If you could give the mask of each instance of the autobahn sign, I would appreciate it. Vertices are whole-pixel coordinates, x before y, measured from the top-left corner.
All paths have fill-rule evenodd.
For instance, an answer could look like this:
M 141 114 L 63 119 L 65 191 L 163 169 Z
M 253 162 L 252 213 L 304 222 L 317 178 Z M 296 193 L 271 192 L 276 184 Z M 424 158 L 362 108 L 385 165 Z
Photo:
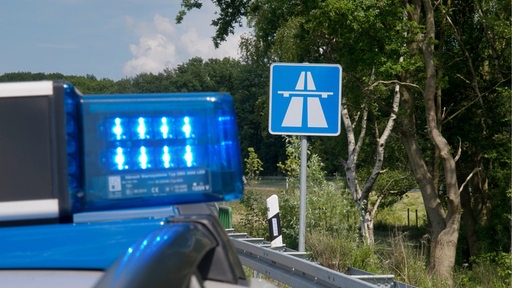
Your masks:
M 283 63 L 275 63 L 271 65 L 270 78 L 269 132 L 272 134 L 283 135 L 326 136 L 338 136 L 341 128 L 341 91 L 342 69 L 340 65 L 332 64 L 305 64 Z

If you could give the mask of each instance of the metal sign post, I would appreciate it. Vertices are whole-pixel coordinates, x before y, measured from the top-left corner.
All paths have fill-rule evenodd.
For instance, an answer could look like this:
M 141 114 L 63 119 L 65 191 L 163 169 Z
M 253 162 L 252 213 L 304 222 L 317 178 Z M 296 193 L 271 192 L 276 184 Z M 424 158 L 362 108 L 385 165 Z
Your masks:
M 300 199 L 299 222 L 299 235 L 298 252 L 305 252 L 305 246 L 306 224 L 306 208 L 307 174 L 307 136 L 301 136 L 301 141 L 300 174 L 300 194 L 299 201 Z
M 341 89 L 342 69 L 340 65 L 330 64 L 307 64 L 285 63 L 275 63 L 271 65 L 270 78 L 269 133 L 279 135 L 301 135 L 300 197 L 299 228 L 299 252 L 305 252 L 306 221 L 307 151 L 307 136 L 338 136 L 341 128 Z

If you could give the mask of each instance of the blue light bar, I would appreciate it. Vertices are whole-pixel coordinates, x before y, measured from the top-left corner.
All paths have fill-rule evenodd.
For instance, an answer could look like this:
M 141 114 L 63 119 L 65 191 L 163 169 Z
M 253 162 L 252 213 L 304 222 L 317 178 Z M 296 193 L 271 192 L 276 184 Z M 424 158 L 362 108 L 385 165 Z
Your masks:
M 225 201 L 241 198 L 243 190 L 241 160 L 232 98 L 228 94 L 212 93 L 101 95 L 83 95 L 70 84 L 60 81 L 0 83 L 0 222 L 23 221 L 71 221 L 76 213 L 83 212 L 215 201 Z
M 72 193 L 72 212 L 81 212 L 136 207 L 217 201 L 226 201 L 241 198 L 243 188 L 240 151 L 232 98 L 229 94 L 215 93 L 186 93 L 178 94 L 83 95 L 81 101 L 83 151 L 83 189 Z M 75 169 L 68 165 L 71 178 Z M 74 148 L 73 139 L 79 138 L 70 137 L 70 146 Z M 68 155 L 74 153 L 69 147 Z

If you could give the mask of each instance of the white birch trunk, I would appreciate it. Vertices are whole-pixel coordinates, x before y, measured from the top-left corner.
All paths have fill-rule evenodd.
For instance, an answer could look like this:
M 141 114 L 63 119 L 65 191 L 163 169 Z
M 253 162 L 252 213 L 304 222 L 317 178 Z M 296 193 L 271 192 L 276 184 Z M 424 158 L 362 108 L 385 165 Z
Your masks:
M 348 158 L 344 163 L 345 172 L 348 186 L 358 209 L 360 217 L 360 233 L 366 245 L 374 245 L 374 233 L 373 224 L 379 201 L 375 204 L 374 209 L 370 210 L 369 203 L 369 195 L 374 184 L 380 174 L 384 157 L 385 145 L 392 130 L 394 125 L 400 101 L 400 87 L 397 83 L 394 92 L 392 111 L 382 135 L 377 135 L 376 159 L 371 174 L 366 180 L 362 189 L 359 185 L 357 178 L 357 158 L 362 146 L 366 130 L 367 118 L 368 110 L 366 106 L 363 111 L 363 116 L 361 120 L 361 131 L 357 141 L 354 132 L 353 125 L 351 121 L 349 113 L 344 104 L 342 108 L 342 117 L 347 135 L 348 147 Z

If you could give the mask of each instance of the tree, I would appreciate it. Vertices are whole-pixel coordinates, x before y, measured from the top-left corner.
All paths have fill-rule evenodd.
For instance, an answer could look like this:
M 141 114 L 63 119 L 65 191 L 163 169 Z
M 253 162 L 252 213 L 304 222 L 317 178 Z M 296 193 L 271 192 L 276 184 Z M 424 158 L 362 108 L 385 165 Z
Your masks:
M 480 1 L 439 3 L 434 7 L 429 0 L 418 0 L 407 3 L 408 18 L 417 25 L 411 27 L 411 40 L 408 45 L 411 55 L 417 55 L 423 69 L 416 72 L 402 75 L 406 81 L 422 83 L 422 89 L 414 90 L 403 89 L 405 112 L 400 120 L 402 141 L 408 153 L 411 169 L 422 192 L 431 227 L 430 272 L 451 283 L 451 273 L 455 263 L 462 209 L 461 193 L 472 179 L 483 167 L 470 162 L 462 164 L 474 168 L 461 170 L 458 162 L 463 147 L 455 148 L 448 141 L 462 138 L 469 139 L 468 135 L 461 134 L 459 130 L 469 122 L 455 122 L 460 115 L 466 113 L 477 105 L 485 106 L 480 89 L 481 83 L 489 83 L 487 96 L 496 95 L 493 91 L 504 84 L 503 77 L 487 77 L 493 75 L 500 75 L 502 60 L 494 58 L 491 47 L 495 46 L 483 37 L 478 42 L 463 40 L 459 31 L 465 23 L 474 23 L 484 19 L 476 10 L 469 14 L 458 14 L 453 12 L 460 10 L 467 12 L 467 7 L 478 6 Z M 465 83 L 457 88 L 458 101 L 453 102 L 446 98 L 446 83 L 455 84 L 457 78 L 463 78 Z M 416 121 L 425 121 L 429 142 L 420 142 L 421 137 L 416 125 Z M 488 42 L 482 48 L 483 53 L 476 57 L 470 56 L 466 47 Z M 422 99 L 424 115 L 419 114 L 417 97 Z M 460 26 L 456 26 L 452 18 L 461 17 Z M 488 62 L 480 60 L 476 61 L 478 57 L 497 60 Z M 500 63 L 491 69 L 488 63 Z M 445 130 L 448 122 L 454 129 Z M 482 124 L 489 120 L 488 116 L 484 116 Z M 488 30 L 489 35 L 496 35 L 495 31 Z M 467 218 L 466 224 L 471 226 L 471 219 Z M 503 38 L 498 41 L 493 43 L 504 43 Z M 450 110 L 445 109 L 448 102 Z M 475 131 L 473 126 L 471 135 Z
M 467 160 L 463 163 L 456 162 L 470 158 L 461 156 L 464 147 L 453 145 L 460 138 L 470 139 L 457 131 L 467 123 L 460 120 L 462 115 L 471 115 L 477 104 L 484 109 L 477 110 L 481 127 L 488 134 L 490 122 L 510 125 L 510 121 L 491 120 L 490 115 L 478 111 L 486 111 L 484 96 L 502 99 L 510 95 L 510 52 L 510 42 L 510 4 L 498 1 L 436 1 L 435 6 L 431 0 L 387 1 L 260 1 L 215 1 L 222 13 L 231 12 L 230 17 L 217 19 L 213 24 L 218 27 L 231 27 L 245 15 L 254 30 L 253 38 L 244 40 L 245 47 L 254 47 L 248 55 L 267 61 L 322 62 L 342 63 L 345 73 L 344 94 L 350 96 L 350 101 L 344 103 L 349 110 L 373 103 L 357 100 L 368 99 L 363 92 L 374 83 L 400 84 L 399 90 L 402 95 L 403 112 L 398 113 L 401 139 L 408 156 L 410 168 L 422 192 L 431 228 L 431 256 L 429 266 L 432 273 L 450 282 L 455 259 L 461 212 L 461 190 L 468 189 L 470 181 L 487 181 L 483 170 L 495 169 L 497 175 L 510 175 L 502 170 L 510 160 L 500 161 L 499 170 L 488 164 L 477 166 L 479 160 Z M 461 101 L 452 101 L 444 96 L 451 84 L 458 81 L 459 89 L 454 93 Z M 496 149 L 503 138 L 503 130 L 497 129 L 488 148 Z M 492 159 L 490 150 L 475 149 L 478 153 L 472 159 Z M 366 118 L 367 110 L 363 109 L 346 119 Z M 229 34 L 229 29 L 218 29 L 216 37 Z M 500 178 L 501 188 L 511 184 Z M 361 126 L 358 130 L 360 137 L 365 134 Z M 511 119 L 506 113 L 496 117 Z M 483 83 L 487 91 L 482 94 Z M 370 109 L 367 113 L 375 113 L 375 109 Z M 202 1 L 183 1 L 198 3 Z
M 458 77 L 443 77 L 443 98 L 442 105 L 444 109 L 441 119 L 443 130 L 449 142 L 458 144 L 457 173 L 461 183 L 472 173 L 473 177 L 461 188 L 462 226 L 465 237 L 459 237 L 458 260 L 468 262 L 481 254 L 510 250 L 510 226 L 508 218 L 510 214 L 510 197 L 506 192 L 510 187 L 511 171 L 510 114 L 511 109 L 510 70 L 510 3 L 505 1 L 469 1 L 455 10 L 452 3 L 448 3 L 438 11 L 443 20 L 439 22 L 439 62 L 446 74 L 454 74 Z
M 378 34 L 374 33 L 375 27 L 390 25 L 402 21 L 401 14 L 396 15 L 396 6 L 371 1 L 355 5 L 350 1 L 318 1 L 298 2 L 261 0 L 252 2 L 238 1 L 233 2 L 223 1 L 216 2 L 221 12 L 238 11 L 237 17 L 247 16 L 254 30 L 254 36 L 252 40 L 245 39 L 244 44 L 250 43 L 255 45 L 245 45 L 244 53 L 264 59 L 250 59 L 258 63 L 271 60 L 290 62 L 323 62 L 342 63 L 348 76 L 344 88 L 345 99 L 349 97 L 351 103 L 345 100 L 342 111 L 348 142 L 348 155 L 343 165 L 349 188 L 352 192 L 353 198 L 361 214 L 361 234 L 366 244 L 373 244 L 373 220 L 379 204 L 378 200 L 372 208 L 369 204 L 369 195 L 376 180 L 381 172 L 383 162 L 385 145 L 393 127 L 398 107 L 400 95 L 398 89 L 391 93 L 389 89 L 369 89 L 375 78 L 382 80 L 393 76 L 394 72 L 389 72 L 398 64 L 400 56 L 400 45 L 395 44 L 394 39 L 400 39 L 402 32 L 398 29 L 390 29 Z M 368 115 L 378 115 L 376 98 L 389 98 L 390 93 L 392 99 L 382 107 L 391 106 L 388 119 L 382 124 L 378 122 L 385 117 L 375 118 L 370 128 L 374 132 L 372 137 L 375 156 L 373 168 L 361 187 L 359 183 L 361 176 L 358 172 L 357 161 L 363 142 L 368 141 L 366 135 Z M 356 115 L 362 115 L 357 140 L 352 121 Z M 395 57 L 395 63 L 391 65 L 380 60 L 382 53 Z M 219 18 L 213 25 L 229 26 L 230 18 L 223 19 Z M 191 7 L 196 8 L 199 1 L 194 1 L 194 5 L 184 0 L 184 13 Z M 215 37 L 222 33 L 227 31 L 219 28 Z M 356 55 L 351 51 L 359 51 Z M 246 6 L 240 9 L 245 2 Z
M 376 93 L 365 92 L 365 85 L 360 85 L 381 72 L 374 72 L 374 66 L 379 52 L 374 50 L 370 53 L 357 53 L 357 59 L 347 58 L 345 52 L 350 50 L 369 51 L 373 45 L 368 42 L 376 41 L 390 53 L 397 53 L 396 46 L 385 39 L 394 39 L 397 32 L 392 31 L 376 35 L 374 39 L 354 40 L 360 34 L 373 34 L 374 25 L 382 25 L 390 21 L 402 20 L 393 15 L 393 9 L 385 9 L 386 5 L 378 4 L 372 2 L 361 5 L 353 5 L 348 1 L 328 1 L 324 3 L 317 1 L 299 2 L 292 5 L 287 1 L 273 1 L 264 0 L 251 2 L 245 1 L 220 1 L 216 2 L 222 16 L 234 11 L 231 18 L 219 18 L 212 24 L 218 28 L 215 39 L 222 39 L 218 33 L 224 34 L 231 31 L 221 29 L 224 27 L 233 27 L 233 18 L 238 20 L 247 15 L 254 30 L 254 39 L 252 43 L 263 43 L 252 48 L 263 50 L 252 55 L 269 55 L 268 59 L 276 59 L 280 61 L 301 62 L 322 62 L 347 63 L 350 82 L 354 78 L 356 92 L 354 96 L 364 95 L 368 102 L 363 104 L 363 118 L 357 144 L 355 138 L 349 111 L 349 106 L 355 109 L 355 105 L 343 105 L 343 119 L 346 129 L 348 141 L 348 156 L 344 164 L 348 185 L 361 215 L 361 234 L 367 244 L 373 244 L 373 220 L 378 203 L 371 210 L 368 201 L 372 187 L 381 171 L 384 154 L 384 147 L 393 127 L 399 101 L 399 89 L 393 95 L 393 107 L 390 112 L 390 116 L 380 136 L 377 120 L 373 127 L 376 136 L 375 149 L 375 163 L 370 175 L 364 182 L 363 188 L 358 185 L 357 160 L 362 145 L 365 140 L 368 110 Z M 182 17 L 190 9 L 200 7 L 200 1 L 182 1 L 184 9 L 178 17 Z M 364 13 L 366 9 L 379 15 L 368 19 Z M 347 23 L 340 23 L 339 18 L 347 19 Z M 358 63 L 373 63 L 364 67 Z M 252 50 L 246 49 L 246 53 Z
M 111 93 L 114 85 L 114 81 L 107 79 L 98 79 L 92 75 L 81 76 L 69 75 L 64 75 L 60 73 L 42 73 L 20 72 L 14 73 L 7 73 L 0 76 L 0 82 L 30 81 L 51 80 L 63 80 L 71 83 L 77 88 L 84 94 L 88 94 Z
M 372 170 L 362 187 L 359 185 L 357 169 L 357 160 L 362 146 L 365 139 L 368 111 L 367 107 L 364 108 L 361 122 L 361 130 L 358 139 L 356 139 L 351 119 L 348 111 L 346 105 L 342 105 L 342 117 L 347 135 L 348 143 L 348 158 L 343 164 L 349 189 L 352 193 L 353 199 L 360 214 L 360 232 L 366 245 L 374 245 L 374 219 L 381 200 L 387 194 L 380 194 L 376 202 L 370 207 L 369 196 L 382 168 L 384 157 L 385 146 L 394 124 L 398 110 L 400 98 L 399 86 L 397 85 L 394 92 L 392 111 L 384 130 L 380 136 L 377 128 L 375 132 L 377 140 L 375 155 L 375 162 Z
M 249 156 L 248 157 L 244 159 L 246 176 L 248 182 L 251 183 L 258 181 L 260 172 L 263 171 L 262 165 L 262 161 L 258 158 L 258 156 L 255 152 L 254 148 L 250 147 L 248 149 Z

